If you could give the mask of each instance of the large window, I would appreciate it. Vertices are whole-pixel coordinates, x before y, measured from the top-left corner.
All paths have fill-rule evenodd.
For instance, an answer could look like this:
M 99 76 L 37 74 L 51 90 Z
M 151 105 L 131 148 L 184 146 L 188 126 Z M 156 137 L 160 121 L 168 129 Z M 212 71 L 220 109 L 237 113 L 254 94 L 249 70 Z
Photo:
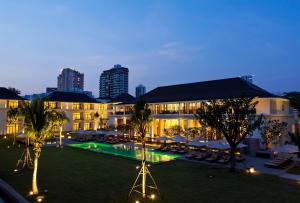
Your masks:
M 73 123 L 73 131 L 79 130 L 79 123 Z
M 84 123 L 84 130 L 90 130 L 91 128 L 91 123 Z
M 52 109 L 56 109 L 57 107 L 57 106 L 56 102 L 49 102 L 48 105 L 48 107 Z
M 14 124 L 7 124 L 6 129 L 6 133 L 9 134 L 14 134 L 16 130 L 16 133 L 19 131 L 19 126 L 17 125 L 15 126 Z M 16 129 L 15 128 L 16 126 Z
M 84 109 L 87 110 L 93 109 L 92 108 L 91 109 L 92 105 L 88 103 L 85 103 L 84 105 Z
M 85 119 L 89 120 L 92 119 L 92 114 L 90 113 L 85 113 Z
M 9 100 L 8 103 L 8 107 L 11 108 L 17 108 L 18 106 L 18 101 L 16 100 Z
M 73 113 L 73 120 L 79 120 L 81 116 L 80 117 L 80 113 Z
M 72 109 L 75 110 L 81 109 L 80 108 L 80 103 L 73 103 L 72 105 Z

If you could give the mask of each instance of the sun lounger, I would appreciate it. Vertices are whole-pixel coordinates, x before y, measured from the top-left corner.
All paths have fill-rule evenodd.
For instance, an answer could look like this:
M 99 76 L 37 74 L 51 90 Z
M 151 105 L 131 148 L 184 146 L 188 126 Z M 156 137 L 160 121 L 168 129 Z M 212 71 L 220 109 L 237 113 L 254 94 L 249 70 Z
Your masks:
M 210 162 L 214 162 L 218 160 L 218 154 L 217 153 L 213 153 L 211 157 L 206 158 L 206 161 Z
M 183 154 L 187 153 L 187 150 L 183 149 L 185 150 L 180 150 L 176 152 L 179 154 Z
M 244 156 L 239 154 L 240 155 L 236 155 L 235 158 L 237 162 L 241 162 L 245 161 L 245 157 Z
M 223 164 L 225 164 L 229 163 L 230 159 L 230 156 L 227 155 L 222 157 L 216 162 Z
M 197 157 L 196 156 L 196 154 L 192 153 L 193 154 L 188 154 L 184 156 L 189 159 Z
M 179 152 L 178 151 L 177 149 L 171 149 L 170 152 L 175 153 Z
M 290 164 L 292 162 L 292 158 L 288 157 L 290 158 L 277 158 L 273 160 L 266 162 L 265 165 L 266 167 L 275 168 L 283 168 Z
M 194 157 L 194 159 L 199 160 L 203 160 L 209 155 L 206 153 L 202 153 Z

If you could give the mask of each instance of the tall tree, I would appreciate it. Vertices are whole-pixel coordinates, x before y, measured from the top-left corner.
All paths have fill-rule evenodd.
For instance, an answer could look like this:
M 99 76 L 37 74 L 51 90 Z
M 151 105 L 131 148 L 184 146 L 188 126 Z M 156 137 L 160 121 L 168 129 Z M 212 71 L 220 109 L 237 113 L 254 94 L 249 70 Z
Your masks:
M 255 130 L 261 126 L 262 120 L 262 116 L 256 116 L 256 106 L 258 102 L 254 102 L 253 98 L 245 97 L 240 98 L 219 100 L 212 100 L 202 103 L 204 107 L 197 110 L 196 117 L 204 127 L 207 125 L 214 129 L 218 132 L 221 132 L 226 139 L 230 146 L 230 157 L 231 162 L 230 167 L 231 171 L 234 171 L 236 163 L 235 154 L 237 147 L 243 140 Z
M 281 136 L 287 131 L 287 123 L 283 122 L 281 122 L 278 120 L 268 120 L 264 122 L 264 125 L 262 131 L 262 138 L 266 147 L 267 150 L 272 142 L 276 143 L 280 140 Z
M 95 113 L 94 114 L 94 118 L 96 121 L 99 129 L 100 127 L 100 116 L 98 112 L 97 112 Z
M 151 111 L 148 106 L 148 105 L 145 101 L 141 99 L 140 101 L 139 99 L 131 110 L 131 117 L 130 121 L 131 125 L 136 133 L 140 138 L 142 143 L 142 152 L 143 156 L 142 161 L 142 167 L 141 171 L 142 177 L 142 185 L 141 183 L 142 189 L 142 194 L 143 198 L 146 198 L 146 175 L 147 175 L 146 158 L 145 139 L 147 131 L 152 120 L 151 115 Z M 130 194 L 133 191 L 131 190 Z
M 298 110 L 299 114 L 300 112 L 300 92 L 286 92 L 288 93 L 284 93 L 284 97 L 290 100 L 290 102 L 291 106 Z
M 50 130 L 51 125 L 50 121 L 53 114 L 45 105 L 44 107 L 44 101 L 40 99 L 36 100 L 34 100 L 30 103 L 23 103 L 22 110 L 24 118 L 24 129 L 26 133 L 30 136 L 33 143 L 34 159 L 34 167 L 32 179 L 32 191 L 35 196 L 39 193 L 37 182 L 38 161 L 41 154 L 42 148 L 42 146 L 46 137 L 50 134 Z
M 298 132 L 293 133 L 289 132 L 289 136 L 291 137 L 292 144 L 293 142 L 298 148 L 300 152 L 300 133 Z M 300 155 L 298 152 L 298 157 Z
M 54 118 L 56 126 L 59 128 L 59 144 L 61 148 L 62 145 L 62 132 L 64 124 L 65 124 L 70 121 L 69 120 L 69 119 L 64 112 L 55 112 L 54 114 Z
M 20 117 L 20 113 L 18 108 L 11 108 L 11 106 L 8 112 L 7 111 L 8 123 L 15 125 L 14 126 L 14 133 L 13 142 L 13 146 L 15 146 L 16 140 L 17 127 Z
M 13 87 L 8 87 L 8 89 L 18 95 L 22 94 L 21 93 L 21 91 L 20 90 Z

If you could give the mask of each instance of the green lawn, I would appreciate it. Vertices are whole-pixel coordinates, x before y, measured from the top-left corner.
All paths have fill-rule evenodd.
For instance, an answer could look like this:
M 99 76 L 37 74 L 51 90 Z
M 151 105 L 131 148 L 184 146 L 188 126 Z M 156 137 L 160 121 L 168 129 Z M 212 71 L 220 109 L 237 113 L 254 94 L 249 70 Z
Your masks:
M 118 203 L 127 202 L 126 197 L 137 172 L 135 168 L 138 162 L 108 155 L 83 150 L 74 148 L 65 147 L 64 149 L 52 148 L 43 148 L 39 167 L 38 180 L 40 188 L 47 188 L 49 191 L 46 198 L 46 202 L 55 202 L 60 203 L 70 202 L 74 203 L 81 202 L 114 202 Z M 209 167 L 210 166 L 182 161 L 173 161 L 173 162 L 152 166 L 151 169 L 163 196 L 162 202 L 178 203 L 189 202 L 257 202 L 278 202 L 282 203 L 287 202 L 299 202 L 300 196 L 300 184 L 272 176 L 261 175 L 251 176 L 240 173 L 232 174 L 226 169 Z M 20 155 L 21 149 L 7 149 L 4 139 L 0 140 L 0 177 L 10 184 L 23 195 L 27 195 L 31 188 L 31 170 L 16 174 L 12 173 L 17 159 Z
M 300 175 L 300 165 L 296 166 L 295 166 L 287 171 L 289 173 L 297 175 Z

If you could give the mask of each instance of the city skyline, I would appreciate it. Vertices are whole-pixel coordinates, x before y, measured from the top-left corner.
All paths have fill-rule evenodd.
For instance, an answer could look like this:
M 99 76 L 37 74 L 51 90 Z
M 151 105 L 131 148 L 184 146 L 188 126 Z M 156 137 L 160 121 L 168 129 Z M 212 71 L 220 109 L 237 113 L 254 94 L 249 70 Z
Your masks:
M 280 1 L 264 2 L 258 1 L 244 2 L 235 2 L 220 0 L 217 4 L 207 1 L 189 1 L 183 4 L 179 1 L 110 2 L 106 1 L 99 2 L 95 1 L 62 2 L 58 1 L 44 2 L 32 1 L 26 2 L 3 2 L 0 11 L 1 44 L 0 53 L 1 86 L 7 87 L 11 86 L 20 89 L 25 94 L 44 92 L 46 87 L 55 86 L 56 82 L 56 77 L 61 67 L 75 67 L 79 71 L 85 74 L 85 90 L 92 90 L 94 95 L 98 97 L 98 79 L 102 71 L 116 64 L 121 64 L 130 69 L 129 84 L 129 93 L 134 95 L 135 87 L 139 84 L 144 84 L 149 91 L 156 87 L 166 85 L 195 82 L 249 75 L 255 75 L 254 83 L 272 92 L 280 92 L 296 90 L 300 90 L 298 79 L 300 72 L 299 44 L 300 22 L 298 13 L 300 2 L 292 1 Z

